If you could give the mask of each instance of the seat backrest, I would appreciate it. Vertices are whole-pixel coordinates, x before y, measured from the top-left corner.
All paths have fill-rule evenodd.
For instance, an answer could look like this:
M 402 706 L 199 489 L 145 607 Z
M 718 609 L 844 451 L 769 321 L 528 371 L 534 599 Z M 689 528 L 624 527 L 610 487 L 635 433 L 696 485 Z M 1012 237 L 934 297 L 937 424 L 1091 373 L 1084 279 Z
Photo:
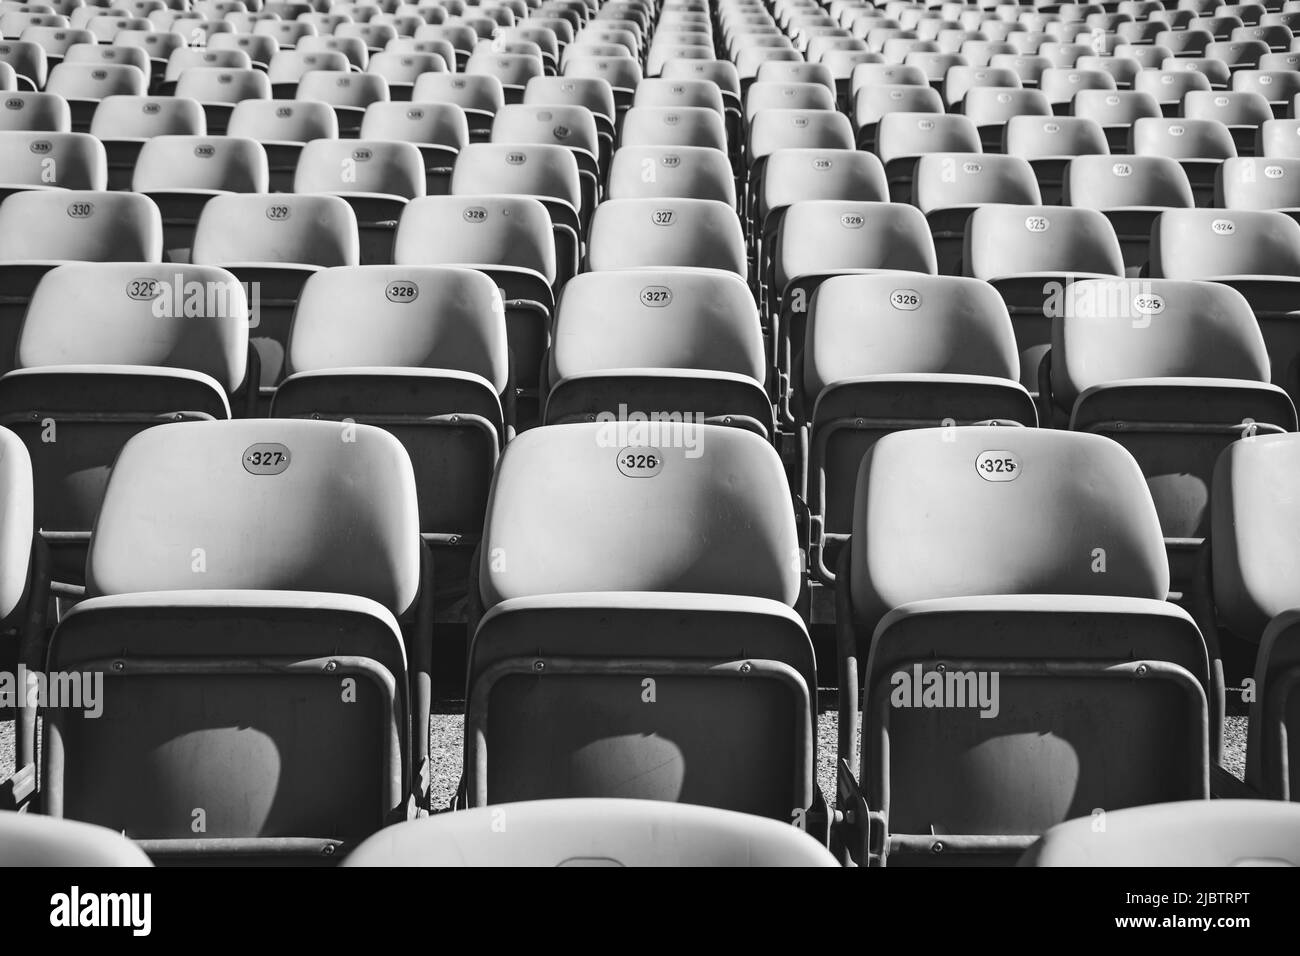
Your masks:
M 409 142 L 379 140 L 317 139 L 305 144 L 299 158 L 294 183 L 295 193 L 371 193 L 397 196 L 409 199 L 425 196 L 426 184 L 423 159 L 417 147 Z
M 210 67 L 189 67 L 182 71 L 176 83 L 175 94 L 195 99 L 203 103 L 235 103 L 248 99 L 271 99 L 271 86 L 267 74 L 260 70 L 251 68 L 242 69 Z
M 381 76 L 373 74 L 327 70 L 312 70 L 303 74 L 298 83 L 296 100 L 315 100 L 335 106 L 363 108 L 374 102 L 390 99 L 386 80 Z
M 346 72 L 351 68 L 346 55 L 339 51 L 322 51 L 310 52 L 291 49 L 281 49 L 272 58 L 268 66 L 268 78 L 272 85 L 291 84 L 298 84 L 306 73 L 314 71 L 333 71 Z
M 1161 278 L 1200 279 L 1238 275 L 1300 276 L 1300 225 L 1284 213 L 1269 211 L 1195 209 L 1171 209 L 1162 213 L 1152 228 L 1150 248 L 1150 275 Z
M 1158 117 L 1162 115 L 1158 102 L 1148 93 L 1141 93 L 1130 90 L 1081 90 L 1073 101 L 1073 116 L 1091 119 L 1103 126 L 1128 125 L 1142 117 Z
M 1225 125 L 1214 120 L 1200 120 L 1180 118 L 1143 118 L 1135 121 L 1131 131 L 1132 152 L 1138 155 L 1163 155 L 1178 159 L 1224 159 L 1238 155 L 1230 132 Z
M 135 842 L 114 830 L 83 822 L 26 812 L 0 811 L 0 867 L 149 867 L 153 865 L 149 858 Z
M 745 100 L 745 117 L 751 120 L 758 111 L 766 109 L 818 109 L 833 110 L 835 106 L 834 93 L 824 85 L 816 82 L 807 83 L 764 81 L 756 81 L 747 90 Z
M 1123 380 L 1176 377 L 1269 382 L 1269 360 L 1261 331 L 1245 298 L 1233 288 L 1210 282 L 1158 279 L 1100 279 L 1075 281 L 1065 292 L 1063 306 L 1053 317 L 1051 375 L 1053 399 L 1067 410 L 1087 388 Z
M 411 143 L 443 146 L 459 151 L 469 143 L 469 130 L 464 110 L 455 104 L 439 103 L 418 103 L 390 101 L 373 103 L 366 108 L 359 134 L 361 139 L 398 140 Z
M 933 152 L 983 152 L 978 130 L 969 117 L 957 114 L 936 115 L 907 113 L 890 113 L 881 117 L 877 131 L 876 153 L 886 164 L 893 160 L 917 156 Z
M 201 136 L 206 134 L 206 123 L 203 109 L 197 100 L 181 97 L 158 97 L 121 95 L 105 97 L 96 107 L 90 129 L 91 134 L 103 140 L 130 139 L 145 139 L 162 135 L 178 135 Z
M 215 49 L 180 47 L 170 54 L 164 74 L 164 81 L 175 82 L 185 70 L 197 67 L 232 69 L 249 69 L 252 65 L 251 58 L 243 51 L 235 49 Z
M 71 132 L 71 112 L 67 101 L 57 94 L 25 91 L 7 91 L 0 101 L 0 130 L 62 132 Z
M 162 222 L 158 208 L 148 197 L 134 193 L 72 190 L 36 190 L 13 193 L 0 204 L 0 261 L 51 260 L 160 262 L 162 254 Z
M 204 206 L 196 228 L 192 256 L 193 262 L 217 265 L 240 263 L 281 263 L 323 266 L 356 265 L 359 259 L 359 240 L 356 216 L 350 206 L 338 196 L 281 194 L 230 194 L 215 196 Z
M 412 101 L 420 103 L 453 103 L 465 109 L 474 109 L 496 114 L 504 104 L 504 91 L 500 80 L 494 76 L 483 74 L 474 75 L 431 73 L 417 79 L 412 92 Z
M 818 286 L 810 301 L 804 352 L 804 389 L 809 409 L 824 387 L 863 376 L 901 373 L 981 375 L 1010 380 L 1019 380 L 1018 350 L 1006 306 L 993 288 L 980 280 L 947 276 L 877 274 L 833 276 Z
M 1017 866 L 1071 867 L 1176 866 L 1181 867 L 1300 866 L 1300 808 L 1290 803 L 1268 800 L 1239 800 L 1218 799 L 1156 804 L 1106 812 L 1104 832 L 1090 815 L 1051 827 L 1023 856 Z
M 693 369 L 719 371 L 743 375 L 761 383 L 765 377 L 764 345 L 757 310 L 745 280 L 733 273 L 709 269 L 646 269 L 633 272 L 617 271 L 583 273 L 565 284 L 557 304 L 552 347 L 548 356 L 552 382 L 583 373 L 622 369 Z
M 718 200 L 734 206 L 736 198 L 734 173 L 729 159 L 722 151 L 707 147 L 673 146 L 625 146 L 615 151 L 611 161 L 606 198 L 641 198 L 653 196 L 672 196 Z
M 1109 148 L 1104 132 L 1099 124 L 1091 119 L 1076 117 L 1064 117 L 1019 116 L 1010 118 L 1003 133 L 1006 153 L 1028 159 L 1109 153 Z
M 1078 92 L 1085 90 L 1114 90 L 1116 86 L 1114 77 L 1106 71 L 1070 69 L 1052 67 L 1043 71 L 1039 79 L 1039 88 L 1053 104 L 1070 103 Z
M 552 221 L 544 205 L 536 198 L 494 195 L 469 196 L 432 196 L 414 200 L 407 206 L 399 223 L 394 245 L 394 262 L 407 265 L 463 264 L 481 266 L 507 266 L 530 269 L 542 276 L 548 284 L 556 280 L 556 255 Z
M 1005 124 L 1009 119 L 1019 116 L 1052 116 L 1051 106 L 1042 92 L 1035 89 L 992 87 L 975 87 L 967 92 L 963 101 L 963 113 L 979 126 Z
M 627 866 L 835 866 L 835 858 L 798 828 L 752 815 L 701 806 L 648 800 L 579 798 L 530 801 L 480 808 L 380 830 L 347 856 L 344 866 L 487 866 L 491 865 L 576 866 L 592 864 Z M 493 820 L 508 819 L 511 834 L 508 847 L 492 833 Z
M 742 275 L 747 275 L 745 244 L 740 221 L 733 208 L 719 201 L 696 199 L 650 198 L 641 199 L 608 200 L 597 207 L 591 221 L 588 245 L 588 266 L 592 271 L 653 267 L 692 266 L 723 269 Z
M 293 373 L 357 367 L 447 369 L 478 374 L 500 395 L 506 388 L 509 370 L 504 313 L 496 284 L 482 273 L 467 269 L 405 265 L 326 268 L 309 277 L 299 297 L 287 348 L 287 369 Z
M 1143 69 L 1135 78 L 1133 87 L 1136 91 L 1149 93 L 1160 103 L 1180 102 L 1183 96 L 1189 91 L 1207 91 L 1211 89 L 1210 79 L 1203 73 L 1189 70 Z
M 918 158 L 914 182 L 915 203 L 924 214 L 937 209 L 993 203 L 1038 205 L 1042 202 L 1039 187 L 1030 163 L 1022 157 L 991 154 L 933 153 Z
M 839 200 L 813 200 L 794 203 L 788 208 L 782 221 L 775 251 L 774 279 L 779 290 L 794 278 L 849 269 L 887 269 L 934 274 L 937 270 L 936 254 L 928 226 L 921 211 L 909 204 L 882 202 L 858 202 Z
M 380 428 L 361 424 L 303 420 L 252 419 L 163 425 L 141 431 L 123 446 L 110 477 L 90 545 L 86 568 L 87 594 L 93 596 L 155 591 L 251 589 L 349 594 L 374 600 L 398 616 L 408 611 L 417 596 L 420 578 L 420 543 L 415 481 L 408 454 L 397 439 Z
M 1258 159 L 1252 158 L 1226 159 L 1220 169 L 1217 186 L 1218 204 L 1228 209 L 1263 210 L 1280 210 L 1300 207 L 1300 158 Z
M 1257 126 L 1272 119 L 1273 114 L 1267 100 L 1257 92 L 1199 91 L 1190 91 L 1183 98 L 1183 115 L 1189 119 L 1214 120 L 1229 126 Z
M 937 91 L 930 86 L 887 84 L 863 86 L 854 94 L 853 107 L 853 119 L 859 129 L 876 124 L 885 114 L 894 112 L 942 114 L 945 110 L 942 99 Z
M 650 107 L 671 108 L 698 107 L 711 109 L 720 114 L 724 111 L 721 91 L 715 82 L 702 79 L 679 79 L 649 78 L 638 85 L 633 101 L 634 107 Z
M 174 189 L 197 189 L 247 193 L 264 193 L 268 191 L 269 174 L 266 153 L 263 145 L 252 139 L 224 136 L 157 136 L 145 141 L 137 157 L 132 187 L 137 192 L 162 192 Z
M 492 127 L 491 138 L 492 143 L 539 144 L 552 144 L 585 151 L 593 157 L 599 155 L 600 147 L 594 118 L 587 108 L 574 105 L 555 105 L 539 106 L 517 104 L 503 106 L 496 114 Z
M 44 91 L 63 95 L 66 99 L 99 100 L 114 94 L 145 95 L 147 86 L 147 79 L 143 71 L 136 67 L 127 65 L 75 63 L 60 63 L 51 70 Z
M 749 125 L 747 154 L 750 162 L 765 157 L 776 149 L 796 147 L 830 149 L 852 149 L 854 145 L 853 131 L 847 117 L 841 113 L 826 109 L 800 109 L 768 108 L 754 114 Z
M 0 135 L 0 176 L 6 183 L 35 186 L 60 186 L 71 189 L 103 190 L 107 185 L 107 159 L 104 147 L 97 138 L 85 133 L 30 131 L 2 131 Z
M 1300 466 L 1300 439 L 1294 434 L 1278 435 L 1260 435 L 1229 444 L 1219 455 L 1211 488 L 1211 529 L 1214 601 L 1221 622 L 1236 635 L 1255 641 L 1272 618 L 1297 606 L 1296 589 L 1300 581 L 1300 549 L 1295 548 L 1300 525 L 1300 498 L 1295 492 Z
M 14 432 L 0 427 L 0 620 L 8 621 L 23 609 L 23 599 L 28 589 L 33 537 L 35 531 L 33 470 L 28 449 Z
M 76 262 L 58 266 L 41 278 L 32 296 L 18 337 L 16 366 L 20 368 L 75 365 L 127 365 L 192 370 L 209 376 L 230 396 L 244 383 L 249 335 L 249 308 L 244 288 L 232 274 L 216 267 L 173 264 Z
M 1070 161 L 1063 184 L 1063 201 L 1068 205 L 1102 210 L 1129 207 L 1191 208 L 1195 203 L 1187 173 L 1176 160 L 1164 156 L 1090 155 L 1076 157 Z
M 944 76 L 943 85 L 944 100 L 951 108 L 962 102 L 972 89 L 981 87 L 1018 88 L 1022 85 L 1021 79 L 1015 71 L 1005 67 L 981 67 L 956 65 L 950 68 Z
M 265 143 L 276 142 L 303 143 L 320 138 L 327 139 L 338 139 L 338 118 L 328 104 L 308 101 L 273 99 L 242 100 L 233 108 L 227 127 L 227 136 L 251 138 Z
M 1120 246 L 1113 226 L 1100 211 L 1075 207 L 986 205 L 977 209 L 969 219 L 966 231 L 963 264 L 967 275 L 988 280 L 1017 274 L 1090 272 L 1104 275 L 1123 276 L 1124 267 Z
M 121 47 L 112 44 L 100 43 L 98 44 L 75 44 L 65 52 L 63 62 L 68 63 L 97 64 L 107 63 L 114 64 L 133 65 L 145 72 L 150 71 L 150 60 L 148 55 L 142 48 L 131 46 Z
M 558 105 L 562 104 L 584 106 L 596 116 L 603 117 L 612 122 L 616 111 L 613 89 L 604 77 L 552 76 L 543 76 L 530 79 L 524 90 L 523 104 L 533 106 Z
M 722 115 L 708 107 L 657 107 L 633 106 L 624 115 L 620 141 L 622 145 L 689 145 L 710 147 L 725 151 L 728 147 L 727 135 Z
M 1256 143 L 1256 155 L 1281 158 L 1300 157 L 1300 120 L 1274 119 L 1262 123 L 1257 130 Z
M 870 449 L 858 472 L 851 547 L 852 578 L 849 584 L 855 618 L 867 633 L 887 611 L 914 601 L 959 596 L 1018 595 L 1101 595 L 1166 600 L 1170 577 L 1160 526 L 1144 476 L 1130 453 L 1108 437 L 1045 429 L 971 427 L 903 430 L 886 435 Z M 1106 574 L 1095 573 L 1098 548 L 1106 558 Z
M 486 610 L 510 598 L 578 592 L 641 591 L 740 595 L 793 604 L 799 593 L 799 574 L 794 559 L 798 546 L 787 481 L 778 455 L 768 440 L 742 429 L 688 422 L 600 422 L 558 425 L 524 432 L 508 445 L 493 480 L 481 548 L 480 591 Z M 609 534 L 608 517 L 635 521 L 641 530 L 633 537 Z M 563 556 L 555 549 L 563 541 Z
M 535 196 L 544 200 L 555 199 L 567 203 L 576 210 L 581 206 L 581 191 L 578 165 L 571 150 L 559 145 L 475 143 L 464 148 L 458 157 L 451 181 L 451 192 L 455 195 L 494 194 Z
M 874 154 L 855 150 L 788 148 L 774 150 L 768 157 L 762 184 L 762 193 L 758 198 L 758 212 L 762 217 L 772 210 L 789 206 L 796 202 L 815 199 L 839 199 L 859 201 L 887 201 L 888 188 L 882 163 Z

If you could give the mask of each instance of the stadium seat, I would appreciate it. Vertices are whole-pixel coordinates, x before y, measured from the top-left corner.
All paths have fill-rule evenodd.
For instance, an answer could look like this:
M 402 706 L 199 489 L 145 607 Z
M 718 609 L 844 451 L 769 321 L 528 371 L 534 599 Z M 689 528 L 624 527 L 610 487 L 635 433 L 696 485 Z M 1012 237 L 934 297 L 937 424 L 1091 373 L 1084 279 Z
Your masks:
M 1003 151 L 1009 155 L 1020 157 L 1029 161 L 1039 185 L 1044 205 L 1059 204 L 1066 170 L 1071 160 L 1078 156 L 1105 154 L 1109 151 L 1107 141 L 1101 127 L 1091 119 L 1066 116 L 1045 118 L 1037 116 L 1011 117 L 1004 128 Z
M 1147 265 L 1152 224 L 1168 208 L 1191 208 L 1194 204 L 1192 189 L 1185 172 L 1175 159 L 1161 156 L 1078 156 L 1067 166 L 1062 191 L 1062 200 L 1065 205 L 1099 210 L 1111 222 L 1121 247 L 1126 274 L 1136 277 Z
M 1189 119 L 1215 120 L 1224 124 L 1232 136 L 1239 156 L 1253 156 L 1255 151 L 1258 126 L 1272 120 L 1272 113 L 1267 101 L 1259 93 L 1218 91 L 1214 92 L 1192 91 L 1183 98 L 1182 114 Z
M 423 158 L 414 144 L 399 141 L 318 139 L 305 144 L 299 158 L 294 184 L 295 193 L 326 193 L 340 196 L 351 206 L 356 216 L 362 264 L 386 264 L 392 262 L 393 241 L 397 225 L 408 201 L 425 196 L 426 177 Z
M 898 203 L 815 200 L 794 203 L 787 209 L 771 242 L 764 246 L 765 261 L 761 265 L 765 294 L 760 305 L 773 345 L 772 352 L 778 372 L 776 396 L 784 406 L 795 356 L 802 349 L 808 304 L 817 287 L 830 276 L 844 272 L 886 270 L 935 275 L 937 267 L 933 241 L 923 214 L 914 206 Z
M 1050 67 L 1040 75 L 1038 88 L 1044 93 L 1055 112 L 1062 115 L 1069 113 L 1073 100 L 1079 92 L 1091 90 L 1116 90 L 1115 78 L 1106 71 L 1069 69 Z
M 205 136 L 207 131 L 203 108 L 196 100 L 172 96 L 162 97 L 123 96 L 108 96 L 96 107 L 90 126 L 90 133 L 101 140 L 107 155 L 108 173 L 108 187 L 112 189 L 130 189 L 138 155 L 145 141 L 155 136 Z
M 253 139 L 261 143 L 267 155 L 270 189 L 277 192 L 291 192 L 299 158 L 304 144 L 317 139 L 337 139 L 338 123 L 334 110 L 324 103 L 271 99 L 252 99 L 237 103 L 230 115 L 227 136 Z
M 304 282 L 320 268 L 359 264 L 359 241 L 355 214 L 345 201 L 337 196 L 277 194 L 222 194 L 207 201 L 197 224 L 191 258 L 195 264 L 219 265 L 259 291 L 256 322 L 250 334 L 260 360 L 262 393 L 265 400 L 283 376 L 284 350 L 294 307 Z
M 0 372 L 11 369 L 19 326 L 28 302 L 41 277 L 56 265 L 69 260 L 155 263 L 161 261 L 163 232 L 159 210 L 149 198 L 132 193 L 50 189 L 17 192 L 0 202 Z
M 873 150 L 875 146 L 876 130 L 881 118 L 888 113 L 944 113 L 944 106 L 939 92 L 927 85 L 907 84 L 875 84 L 861 87 L 854 93 L 852 119 L 858 149 Z
M 39 92 L 10 91 L 3 98 L 0 113 L 0 131 L 71 132 L 71 115 L 66 101 L 56 94 Z
M 912 184 L 915 162 L 921 155 L 940 152 L 977 153 L 982 151 L 978 128 L 970 118 L 959 114 L 937 115 L 910 113 L 889 113 L 882 116 L 877 126 L 875 151 L 884 164 L 892 202 L 910 202 L 912 198 Z
M 703 423 L 603 421 L 535 428 L 507 446 L 493 483 L 481 552 L 478 589 L 484 611 L 471 644 L 462 803 L 472 808 L 520 800 L 613 795 L 710 806 L 750 813 L 825 832 L 815 780 L 814 659 L 807 631 L 792 608 L 799 591 L 796 533 L 784 469 L 771 443 L 743 429 Z M 634 531 L 610 535 L 611 520 Z
M 582 210 L 593 210 L 600 197 L 606 171 L 599 167 L 600 145 L 596 124 L 590 110 L 576 105 L 554 105 L 540 106 L 507 104 L 498 111 L 493 122 L 490 140 L 493 144 L 536 145 L 557 145 L 569 149 L 578 165 L 582 194 Z
M 1230 209 L 1283 211 L 1293 218 L 1300 217 L 1300 164 L 1300 159 L 1257 159 L 1252 157 L 1225 160 L 1216 179 L 1215 207 Z
M 735 274 L 715 269 L 646 269 L 587 273 L 570 280 L 559 298 L 544 387 L 547 398 L 543 420 L 544 425 L 599 420 L 602 413 L 622 408 L 629 414 L 699 416 L 706 422 L 747 428 L 769 438 L 773 437 L 772 407 L 765 388 L 767 365 L 759 317 L 747 284 Z
M 818 199 L 834 199 L 868 202 L 880 202 L 889 199 L 883 166 L 874 154 L 855 150 L 825 150 L 801 148 L 776 149 L 767 157 L 762 183 L 750 186 L 748 216 L 751 257 L 761 263 L 764 248 L 771 243 L 786 209 L 796 202 Z
M 723 116 L 709 107 L 662 107 L 634 106 L 624 114 L 619 142 L 621 146 L 705 146 L 728 152 L 728 135 Z
M 840 804 L 856 820 L 843 833 L 851 858 L 861 864 L 1012 863 L 1040 834 L 1066 819 L 1143 804 L 1209 797 L 1209 671 L 1204 641 L 1189 614 L 1167 601 L 1168 570 L 1156 515 L 1140 471 L 1128 452 L 1105 437 L 1044 429 L 969 427 L 907 430 L 886 435 L 871 448 L 858 474 L 851 543 L 841 564 L 839 598 L 840 686 L 862 689 L 861 788 L 841 766 Z M 857 719 L 851 694 L 841 697 L 841 759 L 851 767 Z
M 390 99 L 386 82 L 383 77 L 375 74 L 322 70 L 309 70 L 299 79 L 295 99 L 302 101 L 320 101 L 328 104 L 334 109 L 339 122 L 340 136 L 347 138 L 355 138 L 359 130 L 366 107 L 372 103 Z
M 45 48 L 32 40 L 7 40 L 0 43 L 0 62 L 6 63 L 15 70 L 17 90 L 36 91 L 44 88 L 48 74 L 48 61 Z
M 29 813 L 0 811 L 0 867 L 145 867 L 153 866 L 147 855 L 129 839 L 106 828 Z M 796 844 L 791 850 L 802 849 Z
M 585 267 L 592 271 L 654 267 L 697 267 L 723 269 L 745 277 L 747 273 L 745 243 L 739 217 L 729 205 L 718 201 L 695 199 L 654 198 L 642 199 L 608 200 L 597 207 L 591 223 Z
M 213 136 L 226 133 L 232 111 L 239 102 L 249 99 L 271 99 L 271 86 L 266 73 L 254 68 L 232 69 L 212 67 L 189 67 L 181 73 L 176 83 L 175 96 L 195 99 L 203 105 L 208 130 Z
M 1223 447 L 1246 433 L 1296 430 L 1295 408 L 1283 389 L 1269 383 L 1270 369 L 1264 339 L 1245 299 L 1234 290 L 1214 283 L 1158 279 L 1128 279 L 1121 281 L 1094 280 L 1073 283 L 1053 317 L 1052 350 L 1040 373 L 1045 406 L 1058 424 L 1111 437 L 1128 448 L 1146 476 L 1166 540 L 1173 591 L 1185 597 L 1194 576 L 1197 552 L 1209 528 L 1209 488 L 1214 462 Z
M 1063 823 L 1052 828 L 1023 855 L 1018 865 L 1028 867 L 1215 867 L 1300 866 L 1300 810 L 1273 801 L 1240 800 L 1188 801 L 1115 810 Z
M 429 573 L 418 534 L 416 488 L 409 459 L 397 439 L 369 425 L 279 419 L 161 425 L 130 438 L 116 461 L 89 549 L 86 599 L 62 619 L 49 644 L 51 670 L 106 670 L 102 721 L 65 708 L 44 711 L 47 757 L 40 768 L 43 812 L 110 827 L 133 838 L 156 860 L 328 862 L 389 822 L 405 819 L 428 799 L 417 784 L 427 759 L 429 622 L 423 600 Z M 184 649 L 173 639 L 183 629 Z
M 1038 419 L 1029 393 L 1018 383 L 1019 367 L 1014 336 L 1005 305 L 988 285 L 973 279 L 942 276 L 881 274 L 832 276 L 818 286 L 811 299 L 802 355 L 794 358 L 793 419 L 798 422 L 804 456 L 801 496 L 808 509 L 809 570 L 821 581 L 833 585 L 839 554 L 851 530 L 855 481 L 862 457 L 880 436 L 894 430 L 989 421 L 1034 426 Z
M 1209 206 L 1213 201 L 1213 185 L 1218 166 L 1226 159 L 1236 156 L 1236 149 L 1231 133 L 1222 123 L 1212 120 L 1142 118 L 1135 121 L 1131 129 L 1129 152 L 1137 155 L 1166 156 L 1177 160 L 1187 173 L 1197 206 Z
M 114 458 L 128 437 L 161 421 L 230 419 L 233 404 L 247 414 L 248 403 L 236 401 L 236 393 L 246 393 L 249 315 L 246 292 L 232 275 L 220 269 L 145 263 L 72 263 L 49 270 L 36 286 L 17 338 L 15 369 L 0 377 L 0 419 L 26 443 L 36 478 L 36 521 L 51 554 L 54 579 L 82 586 L 87 544 Z
M 316 71 L 337 71 L 346 72 L 350 70 L 350 63 L 345 54 L 339 51 L 300 52 L 294 49 L 281 49 L 274 54 L 268 66 L 267 75 L 271 85 L 272 97 L 278 99 L 295 99 L 299 82 L 306 73 Z
M 248 54 L 238 49 L 213 50 L 205 48 L 194 48 L 182 46 L 172 52 L 168 58 L 162 80 L 157 85 L 156 92 L 162 95 L 170 95 L 174 93 L 176 83 L 185 70 L 192 68 L 248 69 L 252 67 L 252 61 Z M 232 79 L 222 85 L 235 85 Z
M 1270 158 L 1300 158 L 1300 120 L 1288 119 L 1274 119 L 1262 123 L 1258 129 L 1254 155 Z
M 974 87 L 967 92 L 962 102 L 962 110 L 976 125 L 979 130 L 983 151 L 987 153 L 1002 152 L 1007 121 L 1019 116 L 1053 116 L 1050 105 L 1041 91 L 1032 89 L 993 87 Z
M 926 217 L 934 243 L 939 274 L 953 276 L 961 275 L 962 255 L 967 221 L 974 210 L 985 203 L 1014 204 L 1039 206 L 1043 202 L 1033 168 L 1028 161 L 1018 156 L 1006 156 L 991 154 L 931 153 L 918 158 L 914 186 L 914 203 Z
M 490 135 L 495 115 L 504 106 L 504 94 L 500 80 L 493 76 L 484 74 L 470 75 L 431 73 L 417 79 L 411 95 L 412 101 L 419 103 L 448 103 L 458 105 L 464 110 L 472 139 L 485 142 Z
M 395 240 L 394 262 L 399 265 L 463 265 L 488 274 L 502 291 L 516 391 L 516 418 L 521 427 L 536 420 L 538 405 L 537 388 L 543 357 L 549 344 L 549 331 L 555 304 L 556 255 L 552 220 L 543 203 L 531 197 L 491 195 L 459 195 L 412 200 L 404 211 Z
M 107 162 L 104 148 L 96 138 L 85 133 L 30 131 L 0 131 L 0 199 L 20 191 L 61 189 L 104 190 L 107 183 Z
M 1209 279 L 1230 285 L 1246 297 L 1262 330 L 1267 348 L 1273 383 L 1284 388 L 1294 400 L 1300 400 L 1300 336 L 1291 317 L 1293 296 L 1300 276 L 1300 225 L 1282 212 L 1266 211 L 1196 209 L 1165 211 L 1152 228 L 1149 273 L 1154 278 Z
M 487 195 L 492 194 L 530 196 L 542 202 L 551 218 L 556 248 L 556 287 L 561 286 L 576 273 L 582 252 L 586 226 L 591 210 L 583 206 L 579 168 L 572 150 L 559 145 L 508 145 L 492 143 L 475 143 L 462 150 L 463 160 L 453 174 L 450 191 L 451 195 Z
M 609 199 L 660 198 L 691 198 L 717 200 L 736 207 L 736 186 L 731 163 L 725 152 L 706 147 L 627 146 L 614 151 L 610 168 L 607 194 Z
M 276 391 L 271 408 L 272 417 L 357 421 L 385 428 L 401 440 L 413 463 L 419 500 L 420 532 L 433 552 L 436 590 L 440 598 L 464 598 L 469 561 L 481 532 L 490 478 L 503 444 L 513 432 L 514 405 L 504 313 L 496 284 L 484 273 L 458 268 L 402 265 L 330 268 L 314 274 L 303 287 L 291 330 L 286 357 L 287 376 Z
M 221 193 L 267 193 L 269 176 L 265 149 L 254 140 L 227 136 L 181 136 L 163 135 L 144 140 L 136 161 L 131 190 L 149 196 L 158 207 L 162 216 L 165 260 L 171 262 L 187 262 L 202 209 L 212 197 Z
M 50 70 L 44 91 L 61 95 L 68 103 L 71 112 L 73 132 L 88 132 L 93 113 L 100 100 L 112 95 L 146 95 L 147 75 L 137 67 L 126 65 L 61 63 Z
M 1293 69 L 1284 71 L 1272 70 L 1256 70 L 1244 69 L 1236 72 L 1232 78 L 1232 90 L 1258 92 L 1268 100 L 1278 118 L 1286 116 L 1289 102 L 1300 90 L 1300 73 Z
M 464 110 L 453 103 L 416 103 L 390 101 L 372 103 L 366 109 L 358 137 L 364 140 L 395 140 L 413 143 L 420 152 L 424 165 L 426 195 L 446 195 L 450 190 L 450 182 L 457 156 L 469 142 L 469 129 Z
M 1297 791 L 1292 760 L 1294 715 L 1293 688 L 1296 665 L 1296 603 L 1294 596 L 1295 464 L 1300 461 L 1298 435 L 1259 435 L 1230 444 L 1220 457 L 1213 476 L 1211 545 L 1213 602 L 1218 620 L 1229 634 L 1258 648 L 1251 676 L 1245 780 L 1256 792 L 1273 800 L 1295 801 Z
M 571 866 L 728 867 L 837 866 L 833 856 L 797 828 L 743 814 L 703 807 L 644 800 L 577 798 L 503 804 L 389 827 L 368 839 L 347 857 L 344 867 L 425 866 L 429 867 L 500 866 L 560 867 Z M 509 840 L 500 839 L 500 827 L 508 827 Z

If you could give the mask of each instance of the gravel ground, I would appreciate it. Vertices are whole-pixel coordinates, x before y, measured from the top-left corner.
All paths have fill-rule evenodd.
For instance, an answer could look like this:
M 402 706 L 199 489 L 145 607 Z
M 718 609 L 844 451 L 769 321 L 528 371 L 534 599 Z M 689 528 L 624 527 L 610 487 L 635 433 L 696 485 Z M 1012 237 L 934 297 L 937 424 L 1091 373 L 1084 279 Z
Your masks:
M 434 807 L 447 807 L 453 800 L 461 771 L 464 722 L 458 703 L 446 702 L 435 709 L 431 734 L 431 753 L 433 768 L 432 790 Z M 818 755 L 817 768 L 818 782 L 829 801 L 833 802 L 835 791 L 835 764 L 837 744 L 837 713 L 832 709 L 820 715 L 818 725 Z M 1246 738 L 1246 717 L 1228 716 L 1225 728 L 1225 767 L 1239 779 L 1244 777 Z M 13 771 L 14 755 L 13 721 L 0 721 L 0 781 L 7 779 Z

